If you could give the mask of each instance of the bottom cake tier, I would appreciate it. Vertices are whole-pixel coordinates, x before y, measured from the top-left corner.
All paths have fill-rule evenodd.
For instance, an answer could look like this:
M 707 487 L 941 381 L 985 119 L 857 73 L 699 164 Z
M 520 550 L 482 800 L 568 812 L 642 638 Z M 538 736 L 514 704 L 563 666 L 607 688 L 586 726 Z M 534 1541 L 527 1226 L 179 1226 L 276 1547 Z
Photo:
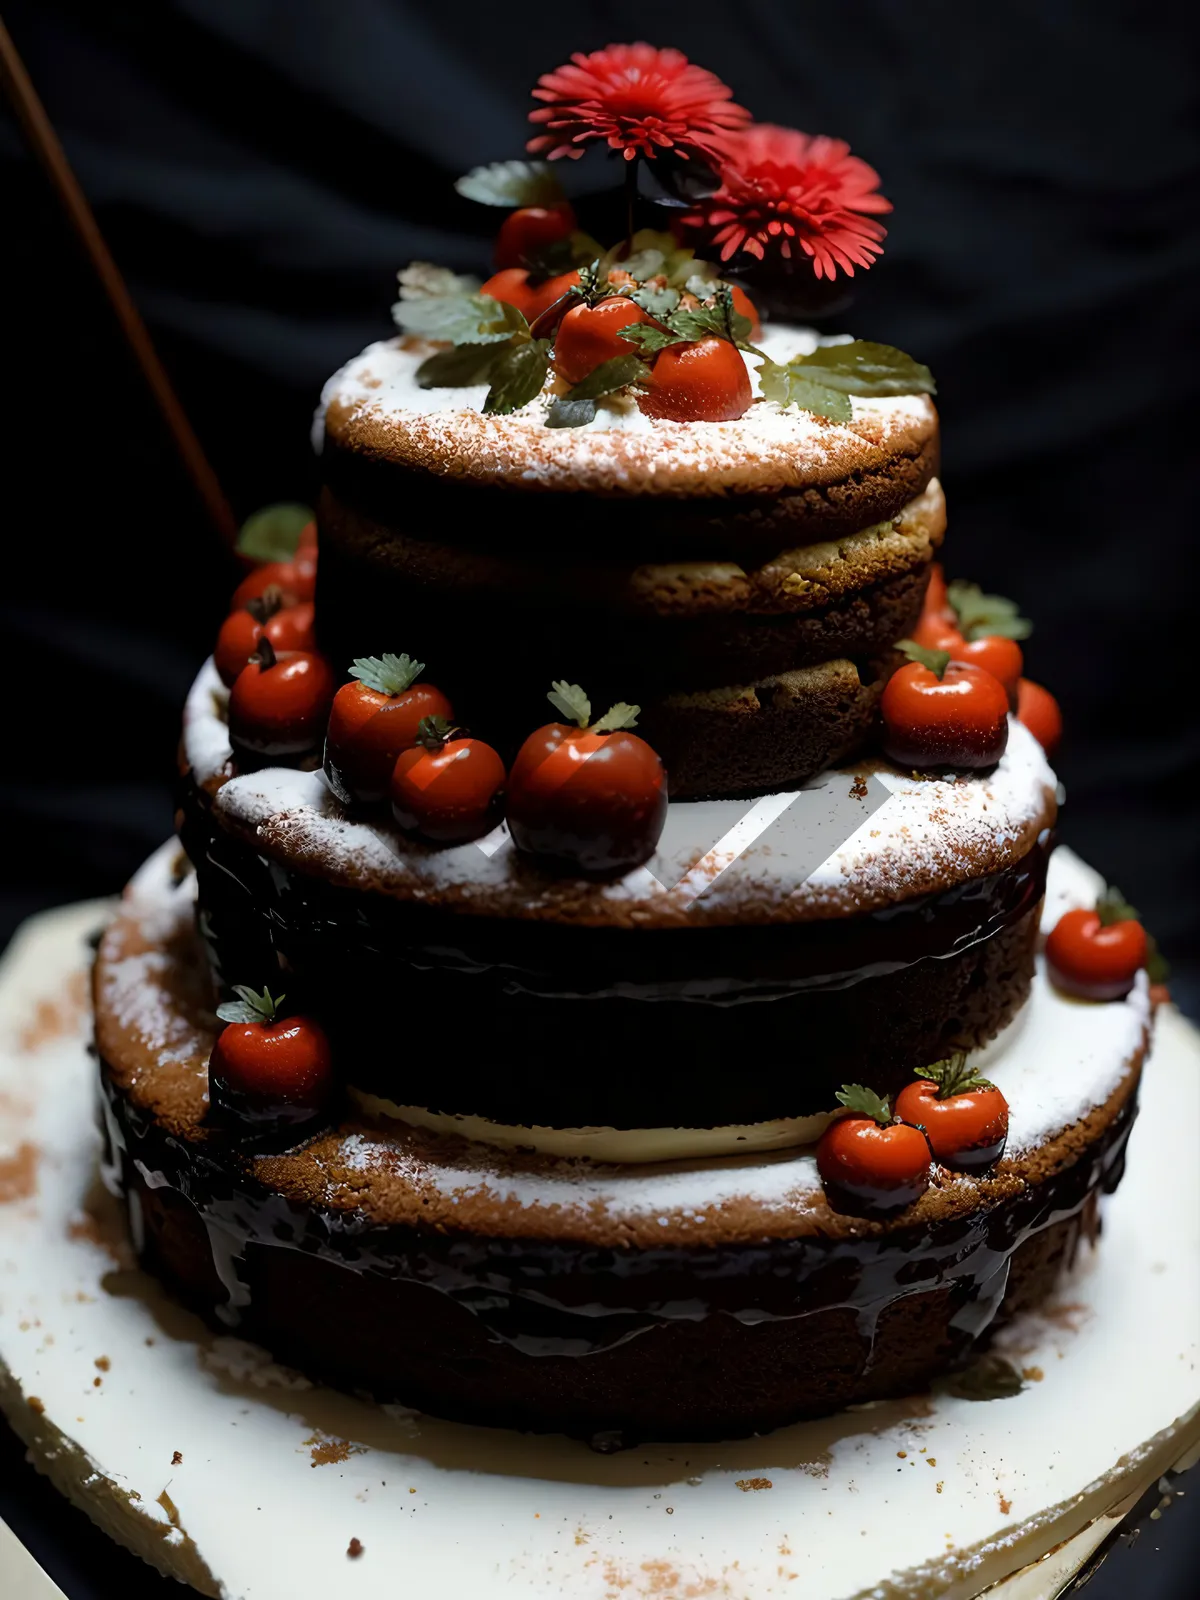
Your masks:
M 526 1429 L 567 1431 L 606 1445 L 643 1439 L 736 1436 L 918 1388 L 971 1354 L 1000 1322 L 1040 1301 L 1099 1225 L 1098 1198 L 1120 1181 L 1152 1011 L 1144 973 L 1127 1000 L 1098 1004 L 1063 997 L 1038 973 L 1022 1013 L 979 1057 L 1011 1106 L 1007 1154 L 985 1177 L 939 1169 L 921 1200 L 889 1219 L 839 1212 L 822 1191 L 811 1146 L 714 1159 L 619 1166 L 495 1147 L 354 1110 L 304 1139 L 238 1140 L 208 1118 L 207 1064 L 216 1029 L 208 971 L 193 930 L 194 883 L 184 857 L 165 846 L 134 881 L 98 952 L 95 985 L 108 1184 L 127 1201 L 132 1238 L 144 1264 L 206 1315 L 264 1344 L 277 1357 L 344 1386 L 441 1415 Z M 1061 852 L 1051 860 L 1046 919 L 1095 898 L 1096 876 Z

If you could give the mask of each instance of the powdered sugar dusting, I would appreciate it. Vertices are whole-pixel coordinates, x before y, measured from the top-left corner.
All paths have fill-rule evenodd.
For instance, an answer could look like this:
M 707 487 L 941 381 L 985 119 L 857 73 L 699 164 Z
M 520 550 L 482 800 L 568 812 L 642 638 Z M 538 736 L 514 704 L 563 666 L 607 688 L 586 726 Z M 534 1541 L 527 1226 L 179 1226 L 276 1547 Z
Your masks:
M 449 475 L 487 476 L 514 483 L 586 490 L 636 487 L 639 492 L 705 492 L 803 485 L 825 461 L 856 459 L 868 445 L 875 453 L 903 432 L 932 427 L 934 407 L 923 395 L 852 401 L 853 420 L 841 425 L 758 398 L 740 419 L 719 423 L 675 423 L 646 417 L 628 395 L 602 401 L 592 422 L 577 429 L 546 428 L 545 410 L 564 386 L 551 375 L 538 398 L 509 416 L 484 416 L 482 409 L 488 385 L 421 389 L 415 372 L 433 347 L 420 341 L 392 339 L 374 343 L 327 380 L 313 424 L 313 448 L 322 449 L 327 429 L 350 440 L 367 432 L 401 458 Z M 785 360 L 812 350 L 819 340 L 811 330 L 778 324 L 765 331 L 760 345 L 772 359 Z M 756 359 L 745 356 L 753 390 L 758 394 Z
M 252 830 L 265 853 L 319 870 L 341 885 L 374 887 L 411 899 L 448 895 L 464 903 L 484 903 L 498 914 L 528 917 L 564 914 L 567 905 L 601 923 L 634 906 L 695 922 L 773 907 L 781 915 L 798 917 L 823 911 L 868 909 L 1003 868 L 1024 853 L 1051 815 L 1054 777 L 1036 740 L 1013 719 L 1006 754 L 992 773 L 957 779 L 916 778 L 885 769 L 876 775 L 892 796 L 817 868 L 786 830 L 767 830 L 741 853 L 736 871 L 719 874 L 699 899 L 688 880 L 669 891 L 643 866 L 613 882 L 589 885 L 542 876 L 518 860 L 503 825 L 479 842 L 437 850 L 411 841 L 385 823 L 349 819 L 319 774 L 275 767 L 233 778 L 221 787 L 214 802 L 216 813 L 241 830 Z M 210 661 L 191 690 L 185 722 L 185 753 L 200 783 L 222 775 L 230 756 L 227 734 L 215 708 L 214 691 L 219 681 Z M 733 828 L 752 802 L 724 801 Z M 834 774 L 828 781 L 849 783 L 851 778 Z

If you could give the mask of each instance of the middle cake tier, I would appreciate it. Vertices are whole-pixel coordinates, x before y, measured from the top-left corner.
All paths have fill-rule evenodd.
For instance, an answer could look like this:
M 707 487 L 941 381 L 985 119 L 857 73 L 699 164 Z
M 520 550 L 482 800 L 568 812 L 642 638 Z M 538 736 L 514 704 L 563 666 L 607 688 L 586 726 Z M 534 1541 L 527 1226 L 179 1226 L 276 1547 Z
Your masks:
M 290 1009 L 312 1009 L 355 1070 L 355 1090 L 393 1104 L 516 1127 L 738 1127 L 829 1112 L 839 1086 L 856 1080 L 890 1093 L 949 1050 L 979 1048 L 1009 1023 L 1027 994 L 1056 806 L 1054 778 L 1034 738 L 1014 720 L 1006 753 L 994 771 L 970 777 L 920 778 L 873 759 L 823 775 L 803 789 L 745 800 L 672 802 L 656 855 L 643 867 L 603 884 L 549 875 L 519 856 L 502 826 L 476 842 L 444 848 L 421 845 L 385 823 L 349 816 L 316 771 L 236 771 L 223 718 L 224 693 L 210 664 L 188 698 L 180 836 L 197 870 L 200 925 L 220 984 L 286 987 Z

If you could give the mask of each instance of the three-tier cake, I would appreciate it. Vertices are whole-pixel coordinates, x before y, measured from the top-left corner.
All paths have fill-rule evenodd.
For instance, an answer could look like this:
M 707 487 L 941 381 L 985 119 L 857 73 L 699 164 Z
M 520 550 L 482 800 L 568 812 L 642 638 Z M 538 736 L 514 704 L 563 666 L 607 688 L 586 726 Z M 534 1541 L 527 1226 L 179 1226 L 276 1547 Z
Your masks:
M 1119 1180 L 1151 1018 L 1146 939 L 1134 914 L 1084 869 L 1054 860 L 1056 707 L 1022 672 L 1016 608 L 940 575 L 945 514 L 929 371 L 897 350 L 759 318 L 756 272 L 769 299 L 871 262 L 883 236 L 876 176 L 838 142 L 750 124 L 720 83 L 673 52 L 628 45 L 582 58 L 540 81 L 537 153 L 556 159 L 600 138 L 633 160 L 706 162 L 714 181 L 665 231 L 633 230 L 606 251 L 582 231 L 547 162 L 503 163 L 462 180 L 463 193 L 510 208 L 486 284 L 420 263 L 402 273 L 397 337 L 371 345 L 326 384 L 314 432 L 324 480 L 315 535 L 257 522 L 248 547 L 273 559 L 250 570 L 186 705 L 180 763 L 179 852 L 161 852 L 134 881 L 97 957 L 96 1006 L 109 1183 L 125 1197 L 142 1262 L 203 1311 L 320 1377 L 446 1416 L 607 1440 L 741 1434 L 918 1387 L 971 1356 L 1000 1321 L 1040 1301 L 1097 1226 L 1097 1197 Z

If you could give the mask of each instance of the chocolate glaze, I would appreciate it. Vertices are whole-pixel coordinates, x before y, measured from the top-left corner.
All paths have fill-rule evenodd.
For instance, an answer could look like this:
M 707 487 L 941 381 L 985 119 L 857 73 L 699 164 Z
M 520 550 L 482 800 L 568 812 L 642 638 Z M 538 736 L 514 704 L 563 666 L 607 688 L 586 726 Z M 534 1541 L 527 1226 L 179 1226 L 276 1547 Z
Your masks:
M 213 1271 L 224 1292 L 209 1309 L 230 1325 L 255 1325 L 255 1284 L 264 1267 L 261 1252 L 301 1252 L 361 1275 L 405 1283 L 447 1298 L 481 1324 L 488 1336 L 526 1357 L 602 1357 L 657 1326 L 727 1317 L 746 1327 L 808 1318 L 836 1309 L 851 1311 L 863 1350 L 862 1374 L 872 1369 L 878 1320 L 899 1301 L 935 1290 L 950 1290 L 951 1359 L 960 1358 L 989 1330 L 1002 1302 L 1013 1256 L 1041 1231 L 1081 1217 L 1098 1192 L 1117 1187 L 1137 1103 L 1131 1094 L 1102 1133 L 1076 1161 L 1012 1196 L 958 1218 L 846 1239 L 804 1238 L 702 1248 L 606 1249 L 571 1243 L 465 1236 L 373 1224 L 360 1212 L 294 1204 L 248 1177 L 222 1141 L 191 1142 L 171 1135 L 132 1105 L 102 1072 L 102 1102 L 107 1136 L 104 1175 L 111 1190 L 129 1199 L 134 1240 L 142 1246 L 138 1196 L 166 1191 L 187 1202 L 206 1230 Z M 404 1372 L 394 1372 L 395 1393 L 404 1394 Z
M 204 793 L 191 786 L 184 797 L 181 840 L 197 868 L 201 925 L 218 984 L 262 983 L 282 969 L 292 1001 L 319 1016 L 354 1084 L 394 1100 L 519 1124 L 672 1126 L 684 1102 L 696 1126 L 743 1123 L 828 1109 L 840 1084 L 860 1080 L 890 1092 L 950 1048 L 981 1044 L 1010 1019 L 1028 991 L 1037 918 L 1052 839 L 1047 831 L 1021 860 L 1003 871 L 875 912 L 808 923 L 686 929 L 560 927 L 472 916 L 330 884 L 263 856 L 215 821 Z M 743 1059 L 748 1005 L 753 1005 L 757 1063 L 751 1071 L 728 1072 L 728 1064 Z M 471 1043 L 449 1026 L 466 1015 L 473 1020 Z M 392 997 L 387 1007 L 369 1003 L 375 993 Z

